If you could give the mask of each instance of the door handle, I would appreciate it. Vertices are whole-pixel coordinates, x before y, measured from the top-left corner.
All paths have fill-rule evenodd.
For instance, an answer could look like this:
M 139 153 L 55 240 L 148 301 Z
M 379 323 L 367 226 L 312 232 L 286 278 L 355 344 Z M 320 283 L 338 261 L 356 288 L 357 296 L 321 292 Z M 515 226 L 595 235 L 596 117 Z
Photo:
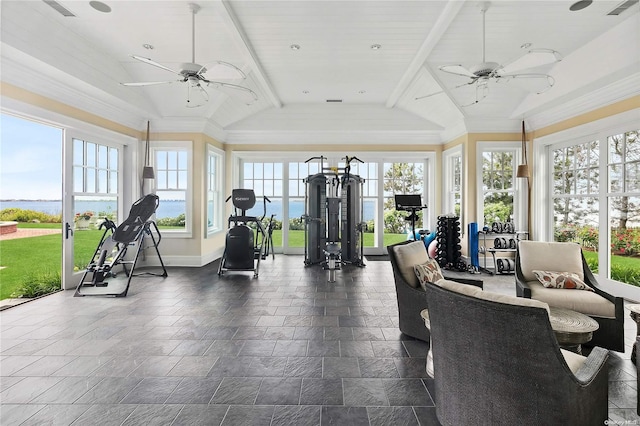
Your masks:
M 71 226 L 67 221 L 65 224 L 65 239 L 69 239 L 71 235 L 72 237 L 73 235 L 73 230 Z

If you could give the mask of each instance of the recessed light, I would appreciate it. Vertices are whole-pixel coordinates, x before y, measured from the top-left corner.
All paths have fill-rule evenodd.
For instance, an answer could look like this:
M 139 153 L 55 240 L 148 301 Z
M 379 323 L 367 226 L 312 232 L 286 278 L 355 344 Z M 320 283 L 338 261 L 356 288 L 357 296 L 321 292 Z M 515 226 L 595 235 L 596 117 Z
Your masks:
M 104 13 L 108 13 L 111 12 L 111 7 L 104 3 L 99 1 L 90 1 L 89 3 L 91 7 L 92 7 L 96 10 Z
M 379 44 L 373 44 L 370 46 L 372 50 L 377 50 L 381 49 L 382 46 Z
M 570 6 L 570 11 L 578 11 L 583 9 L 591 5 L 593 1 L 591 0 L 579 0 Z
M 300 50 L 301 46 L 297 44 L 293 44 L 289 46 L 291 47 L 290 48 L 295 51 Z
M 146 43 L 144 45 L 143 43 L 143 48 L 147 49 L 148 50 L 153 50 L 154 48 L 154 46 L 150 44 Z

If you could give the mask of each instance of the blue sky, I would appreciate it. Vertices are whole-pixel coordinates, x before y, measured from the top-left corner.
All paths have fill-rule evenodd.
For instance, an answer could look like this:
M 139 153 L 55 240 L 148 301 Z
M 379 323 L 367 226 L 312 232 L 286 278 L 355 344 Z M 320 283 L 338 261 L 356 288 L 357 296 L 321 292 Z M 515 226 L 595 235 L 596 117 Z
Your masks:
M 61 199 L 62 185 L 62 130 L 5 114 L 0 114 L 0 199 Z

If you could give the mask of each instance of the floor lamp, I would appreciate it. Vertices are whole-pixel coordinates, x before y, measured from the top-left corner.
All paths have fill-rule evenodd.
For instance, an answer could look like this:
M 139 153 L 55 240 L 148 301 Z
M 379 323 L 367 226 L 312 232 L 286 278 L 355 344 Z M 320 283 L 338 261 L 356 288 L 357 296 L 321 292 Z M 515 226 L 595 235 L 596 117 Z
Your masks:
M 155 175 L 154 168 L 149 165 L 149 153 L 150 149 L 149 144 L 149 140 L 150 124 L 148 120 L 147 125 L 146 137 L 145 154 L 145 166 L 143 167 L 142 178 L 142 192 L 145 196 L 144 191 L 145 181 L 150 179 L 154 179 Z
M 517 168 L 516 178 L 523 178 L 527 180 L 527 232 L 530 233 L 531 231 L 531 223 L 530 219 L 531 215 L 531 189 L 530 174 L 527 157 L 527 148 L 525 128 L 525 123 L 523 119 L 522 124 L 521 138 L 522 144 L 522 157 L 521 164 Z

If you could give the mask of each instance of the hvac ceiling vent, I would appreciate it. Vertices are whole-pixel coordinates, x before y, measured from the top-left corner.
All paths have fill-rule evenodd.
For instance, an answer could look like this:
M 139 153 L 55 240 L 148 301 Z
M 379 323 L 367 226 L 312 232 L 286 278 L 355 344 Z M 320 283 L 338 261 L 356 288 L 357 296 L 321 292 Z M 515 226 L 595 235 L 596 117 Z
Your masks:
M 631 7 L 639 2 L 639 0 L 625 0 L 614 9 L 606 15 L 612 15 L 616 16 L 619 15 Z
M 341 103 L 344 101 L 341 99 L 327 99 L 326 102 L 329 103 Z
M 50 6 L 62 15 L 66 17 L 75 17 L 76 15 L 74 14 L 59 3 L 53 0 L 43 0 L 46 4 Z

